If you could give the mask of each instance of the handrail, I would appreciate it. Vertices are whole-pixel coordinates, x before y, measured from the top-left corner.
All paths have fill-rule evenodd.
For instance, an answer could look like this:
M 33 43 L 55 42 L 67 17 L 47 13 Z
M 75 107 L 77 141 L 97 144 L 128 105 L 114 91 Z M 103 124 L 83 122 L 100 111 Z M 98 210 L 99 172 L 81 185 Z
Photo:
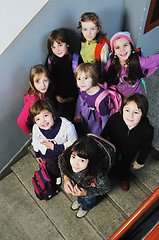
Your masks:
M 159 199 L 159 186 L 148 198 L 127 220 L 122 225 L 108 240 L 119 240 L 128 229 L 143 215 L 150 207 L 151 206 Z M 153 239 L 152 237 L 151 240 L 153 240 Z M 147 239 L 149 239 L 148 237 Z M 158 228 L 157 229 L 158 231 Z

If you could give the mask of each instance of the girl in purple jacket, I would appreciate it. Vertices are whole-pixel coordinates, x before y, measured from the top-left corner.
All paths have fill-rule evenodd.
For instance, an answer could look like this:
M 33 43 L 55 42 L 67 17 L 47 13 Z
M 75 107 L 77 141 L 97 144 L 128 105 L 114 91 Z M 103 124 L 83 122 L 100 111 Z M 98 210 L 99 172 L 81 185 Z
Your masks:
M 32 67 L 31 67 L 29 79 L 29 83 L 30 87 L 29 88 L 25 94 L 24 99 L 24 106 L 17 120 L 17 123 L 22 130 L 27 134 L 31 134 L 33 124 L 30 118 L 29 109 L 32 104 L 38 100 L 48 98 L 49 95 L 48 92 L 51 92 L 51 87 L 50 83 L 48 70 L 42 65 L 36 65 Z
M 114 85 L 119 91 L 124 96 L 135 92 L 142 93 L 141 88 L 141 80 L 144 83 L 143 77 L 148 77 L 158 69 L 159 65 L 159 54 L 154 55 L 147 57 L 139 56 L 140 52 L 135 50 L 134 45 L 129 32 L 118 32 L 113 35 L 110 41 L 112 53 L 110 59 L 109 59 L 105 68 L 105 72 L 102 80 L 108 82 L 108 86 Z

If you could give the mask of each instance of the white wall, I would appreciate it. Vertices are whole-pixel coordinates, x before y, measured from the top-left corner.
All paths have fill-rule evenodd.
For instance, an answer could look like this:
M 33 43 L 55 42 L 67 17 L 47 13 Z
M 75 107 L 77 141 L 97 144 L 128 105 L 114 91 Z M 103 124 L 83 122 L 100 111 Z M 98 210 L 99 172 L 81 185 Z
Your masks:
M 0 95 L 0 134 L 1 138 L 0 151 L 0 170 L 2 171 L 26 142 L 29 138 L 18 126 L 16 122 L 18 116 L 23 106 L 23 98 L 28 86 L 28 78 L 30 67 L 36 64 L 44 63 L 47 53 L 47 35 L 53 30 L 57 28 L 62 28 L 62 27 L 71 29 L 71 34 L 75 37 L 74 44 L 75 45 L 79 46 L 78 36 L 76 28 L 81 14 L 87 11 L 94 11 L 99 15 L 103 25 L 103 31 L 108 33 L 108 38 L 110 38 L 114 32 L 121 30 L 123 18 L 124 0 L 99 0 L 101 1 L 93 0 L 62 0 L 58 1 L 50 0 L 48 4 L 41 11 L 20 34 L 0 57 L 0 76 L 1 80 Z M 21 11 L 20 10 L 17 5 L 17 11 Z M 31 4 L 35 4 L 33 0 Z

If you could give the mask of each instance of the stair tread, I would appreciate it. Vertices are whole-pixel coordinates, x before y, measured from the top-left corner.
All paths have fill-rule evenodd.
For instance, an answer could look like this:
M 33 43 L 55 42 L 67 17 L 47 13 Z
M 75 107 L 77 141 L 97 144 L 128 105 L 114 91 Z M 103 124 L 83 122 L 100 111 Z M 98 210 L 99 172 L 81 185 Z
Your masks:
M 71 203 L 77 198 L 73 197 L 71 198 L 69 194 L 68 198 L 65 193 L 62 192 L 58 195 L 48 201 L 40 201 L 36 198 L 31 181 L 30 180 L 33 175 L 33 171 L 38 170 L 38 165 L 30 152 L 27 155 L 18 162 L 12 166 L 12 169 L 16 174 L 20 180 L 25 186 L 30 193 L 35 199 L 43 210 L 60 230 L 66 237 L 69 233 L 69 239 L 78 239 L 79 235 L 79 231 L 84 233 L 82 235 L 86 237 L 87 235 L 87 239 L 102 239 L 99 237 L 103 235 L 104 240 L 106 236 L 109 237 L 123 224 L 126 219 L 123 217 L 121 213 L 117 211 L 117 210 L 108 200 L 104 198 L 101 202 L 88 213 L 84 219 L 80 219 L 80 228 L 76 237 L 76 233 L 71 237 L 69 230 L 69 226 L 72 225 L 75 229 L 79 228 L 79 220 L 75 216 L 75 212 L 70 209 Z M 99 236 L 96 234 L 95 229 L 99 233 Z M 91 232 L 94 236 L 89 236 Z M 27 173 L 27 179 L 26 177 L 25 170 Z M 100 222 L 98 217 L 100 214 Z M 93 232 L 92 232 L 92 226 L 94 228 Z M 66 223 L 63 226 L 62 222 Z M 56 218 L 54 217 L 56 214 Z M 104 227 L 109 226 L 110 227 Z
M 44 213 L 39 207 L 31 196 L 21 183 L 14 173 L 11 173 L 5 178 L 0 182 L 0 188 L 1 196 L 4 200 L 9 210 L 15 216 L 16 220 L 23 230 L 30 240 L 31 239 L 37 239 L 37 235 L 39 240 L 46 239 L 52 239 L 52 235 L 56 237 L 54 238 L 60 240 L 64 238 L 62 238 L 57 230 Z M 1 219 L 1 221 L 3 220 L 5 219 Z

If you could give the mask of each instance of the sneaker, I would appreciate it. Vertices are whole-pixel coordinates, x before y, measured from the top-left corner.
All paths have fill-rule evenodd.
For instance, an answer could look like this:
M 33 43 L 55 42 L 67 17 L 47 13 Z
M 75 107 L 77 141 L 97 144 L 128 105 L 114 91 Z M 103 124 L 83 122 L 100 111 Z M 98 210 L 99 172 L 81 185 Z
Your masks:
M 88 210 L 86 211 L 82 210 L 82 208 L 80 208 L 77 213 L 76 216 L 77 218 L 81 218 L 85 216 L 88 212 Z
M 81 205 L 82 204 L 79 204 L 77 200 L 71 205 L 71 209 L 73 210 L 77 210 Z
M 130 187 L 130 182 L 127 180 L 121 182 L 121 187 L 123 191 L 128 191 Z

